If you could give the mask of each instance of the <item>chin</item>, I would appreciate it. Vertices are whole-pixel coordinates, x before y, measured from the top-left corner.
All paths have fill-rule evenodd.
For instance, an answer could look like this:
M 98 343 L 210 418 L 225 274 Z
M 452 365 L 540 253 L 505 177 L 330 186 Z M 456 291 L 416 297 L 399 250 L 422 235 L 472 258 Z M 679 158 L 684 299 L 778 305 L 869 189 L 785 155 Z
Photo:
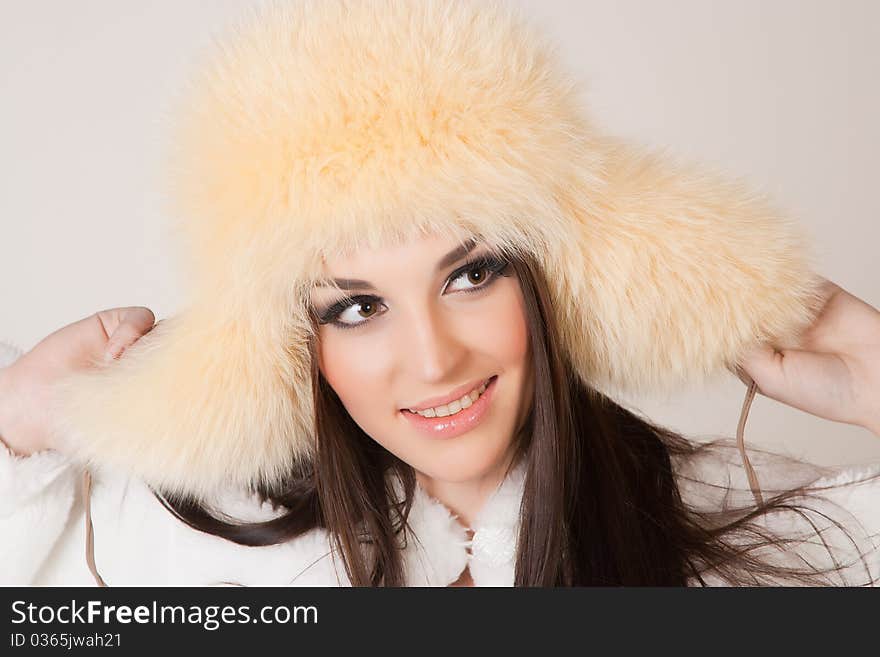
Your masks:
M 466 450 L 459 451 L 461 452 L 448 454 L 442 461 L 433 460 L 422 467 L 414 466 L 418 470 L 431 479 L 448 483 L 464 483 L 482 478 L 490 475 L 503 463 L 504 450 L 490 453 L 476 453 Z

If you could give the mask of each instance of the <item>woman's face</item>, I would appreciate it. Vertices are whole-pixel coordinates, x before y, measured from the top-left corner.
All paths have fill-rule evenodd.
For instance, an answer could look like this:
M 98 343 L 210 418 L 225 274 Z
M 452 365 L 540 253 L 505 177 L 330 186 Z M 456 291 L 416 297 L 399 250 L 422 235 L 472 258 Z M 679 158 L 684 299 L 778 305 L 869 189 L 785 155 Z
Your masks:
M 512 267 L 504 261 L 475 262 L 492 253 L 478 243 L 469 253 L 456 252 L 459 241 L 431 235 L 407 244 L 325 261 L 326 279 L 357 279 L 341 293 L 326 285 L 313 288 L 311 302 L 319 318 L 319 369 L 355 422 L 372 438 L 424 476 L 450 483 L 492 478 L 504 470 L 512 455 L 513 439 L 528 412 L 532 394 L 531 363 L 521 287 Z M 472 392 L 461 404 L 439 409 L 439 413 L 453 413 L 442 417 L 425 418 L 406 409 L 445 406 L 436 401 L 453 395 L 457 400 Z M 491 377 L 497 377 L 480 397 L 473 401 L 474 392 Z

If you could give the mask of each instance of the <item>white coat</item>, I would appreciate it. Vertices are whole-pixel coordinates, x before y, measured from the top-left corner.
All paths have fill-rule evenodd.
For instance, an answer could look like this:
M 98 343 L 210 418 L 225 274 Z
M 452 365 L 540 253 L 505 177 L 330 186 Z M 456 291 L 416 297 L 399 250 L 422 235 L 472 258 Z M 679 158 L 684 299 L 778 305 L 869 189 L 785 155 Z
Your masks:
M 123 473 L 94 470 L 91 509 L 94 532 L 95 567 L 108 585 L 302 585 L 333 586 L 350 584 L 339 559 L 333 556 L 326 531 L 317 528 L 285 544 L 265 547 L 246 547 L 191 529 L 171 515 L 142 482 Z M 0 585 L 96 585 L 85 558 L 85 529 L 80 467 L 58 452 L 46 451 L 26 457 L 16 456 L 0 444 Z M 417 487 L 409 524 L 418 540 L 408 542 L 404 555 L 408 586 L 446 586 L 457 580 L 467 565 L 476 586 L 509 586 L 513 584 L 519 502 L 523 491 L 524 466 L 515 469 L 488 500 L 474 521 L 472 540 L 449 509 Z M 831 513 L 856 535 L 858 548 L 869 551 L 868 563 L 873 579 L 880 578 L 880 478 L 829 492 L 827 498 L 841 506 Z M 246 495 L 231 492 L 219 501 L 220 509 L 245 521 L 272 517 L 272 507 Z M 820 483 L 838 483 L 856 480 L 880 469 L 879 463 L 839 469 Z M 821 546 L 805 545 L 782 557 L 790 560 L 809 554 L 822 559 Z M 770 516 L 765 523 L 773 531 L 788 532 L 797 529 L 786 519 Z M 0 367 L 8 365 L 20 352 L 0 343 Z M 698 504 L 696 494 L 683 488 L 685 500 Z M 857 580 L 866 577 L 856 564 L 850 572 Z M 722 475 L 741 478 L 733 468 Z M 717 473 L 704 469 L 702 475 L 717 477 Z M 724 584 L 710 576 L 707 583 Z M 715 504 L 719 501 L 702 500 L 702 504 Z

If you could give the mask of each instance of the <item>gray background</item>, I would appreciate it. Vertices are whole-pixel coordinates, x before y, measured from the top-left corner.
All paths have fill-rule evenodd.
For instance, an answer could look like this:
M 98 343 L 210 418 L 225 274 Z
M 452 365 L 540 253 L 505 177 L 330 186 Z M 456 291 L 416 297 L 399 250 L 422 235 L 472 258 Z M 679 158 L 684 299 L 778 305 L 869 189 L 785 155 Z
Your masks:
M 747 180 L 804 224 L 819 247 L 822 274 L 873 305 L 880 308 L 878 165 L 880 100 L 877 67 L 880 57 L 880 3 L 872 0 L 695 0 L 635 1 L 518 0 L 531 16 L 557 39 L 568 64 L 586 81 L 593 115 L 606 130 L 680 153 Z M 103 308 L 146 304 L 161 318 L 174 313 L 180 298 L 157 178 L 165 107 L 195 53 L 225 21 L 255 2 L 242 0 L 64 1 L 3 0 L 0 4 L 0 300 L 0 337 L 27 350 L 51 331 Z M 825 421 L 759 396 L 752 407 L 746 439 L 824 464 L 844 464 L 880 459 L 880 439 L 861 428 Z M 654 419 L 696 438 L 734 434 L 745 387 L 727 374 L 709 386 L 662 398 L 623 400 Z

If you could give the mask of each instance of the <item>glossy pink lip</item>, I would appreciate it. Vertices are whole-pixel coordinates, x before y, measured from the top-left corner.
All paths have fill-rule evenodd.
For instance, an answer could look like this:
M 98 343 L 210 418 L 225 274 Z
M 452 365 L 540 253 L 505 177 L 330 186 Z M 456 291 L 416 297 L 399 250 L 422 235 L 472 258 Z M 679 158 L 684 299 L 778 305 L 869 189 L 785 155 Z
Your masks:
M 417 428 L 432 437 L 441 438 L 452 438 L 468 432 L 479 424 L 485 416 L 492 399 L 498 375 L 492 377 L 489 384 L 483 394 L 469 407 L 451 416 L 430 418 L 426 418 L 418 414 L 405 409 L 400 412 Z
M 414 410 L 422 410 L 447 404 L 461 398 L 466 394 L 472 392 L 489 379 L 480 379 L 464 385 L 457 388 L 447 395 L 440 397 L 434 397 L 421 401 L 418 405 L 406 406 L 403 410 L 413 409 Z

